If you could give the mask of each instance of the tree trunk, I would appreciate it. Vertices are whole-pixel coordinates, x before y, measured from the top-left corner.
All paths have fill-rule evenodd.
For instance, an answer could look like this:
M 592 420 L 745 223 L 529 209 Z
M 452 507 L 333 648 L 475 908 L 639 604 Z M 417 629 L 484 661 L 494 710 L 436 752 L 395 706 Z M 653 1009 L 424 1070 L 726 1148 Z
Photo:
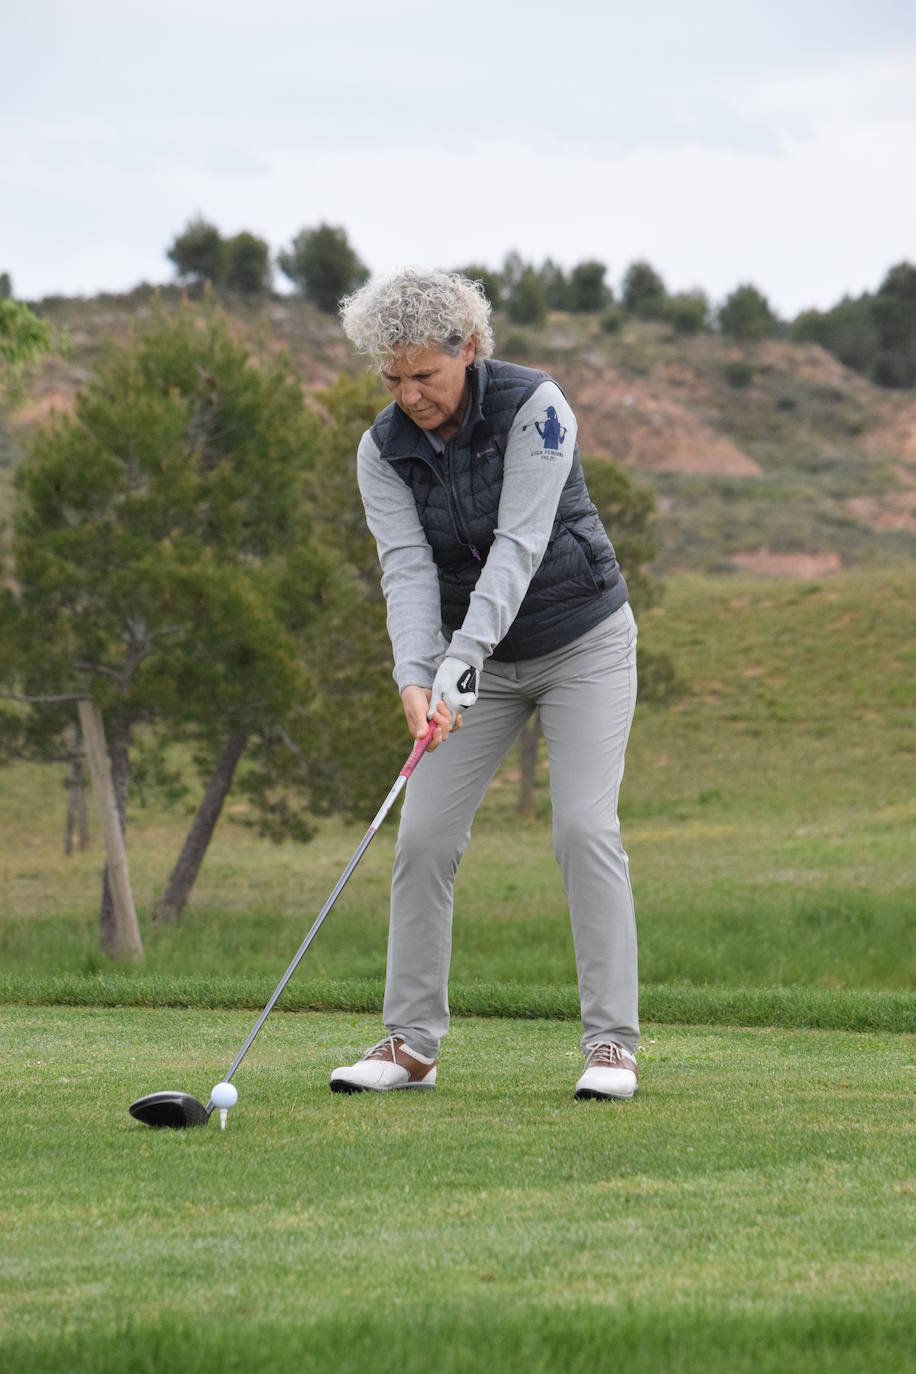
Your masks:
M 80 851 L 86 851 L 89 845 L 88 816 L 83 758 L 83 747 L 78 724 L 74 719 L 69 728 L 70 745 L 69 752 L 67 789 L 68 801 L 65 840 L 65 852 L 68 857 L 72 853 L 74 832 L 78 831 Z
M 130 883 L 124 839 L 128 778 L 130 727 L 129 722 L 116 717 L 111 728 L 110 767 L 100 712 L 94 702 L 86 700 L 79 702 L 80 720 L 105 843 L 106 859 L 100 916 L 100 940 L 102 951 L 111 958 L 141 959 L 143 951 Z
M 539 716 L 536 712 L 525 725 L 520 737 L 520 779 L 517 812 L 520 816 L 529 817 L 534 814 L 534 788 L 541 728 Z
M 177 862 L 169 878 L 165 892 L 156 907 L 153 920 L 167 924 L 176 921 L 186 905 L 221 812 L 226 797 L 231 787 L 236 768 L 247 744 L 249 736 L 247 731 L 238 731 L 228 737 L 194 818 Z

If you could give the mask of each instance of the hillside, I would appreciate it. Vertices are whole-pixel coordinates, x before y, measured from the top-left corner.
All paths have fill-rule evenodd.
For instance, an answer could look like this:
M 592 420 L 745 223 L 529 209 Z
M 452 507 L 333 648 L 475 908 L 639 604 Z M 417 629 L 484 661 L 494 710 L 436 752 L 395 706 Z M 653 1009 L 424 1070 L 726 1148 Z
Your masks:
M 817 346 L 773 341 L 742 345 L 709 334 L 683 339 L 663 325 L 632 321 L 616 334 L 605 334 L 594 317 L 554 314 L 541 330 L 522 330 L 496 318 L 497 354 L 552 371 L 577 407 L 582 453 L 618 459 L 658 493 L 658 572 L 683 568 L 819 576 L 849 565 L 909 559 L 916 553 L 916 395 L 880 390 Z M 125 338 L 133 321 L 149 314 L 148 291 L 127 296 L 47 301 L 40 312 L 68 331 L 73 346 L 68 358 L 50 358 L 31 380 L 25 400 L 0 433 L 0 516 L 10 510 L 10 476 L 21 444 L 56 409 L 67 410 L 104 340 Z M 341 371 L 359 370 L 335 321 L 297 300 L 279 297 L 260 307 L 231 306 L 239 330 L 267 339 L 269 348 L 289 347 L 309 391 L 323 387 Z

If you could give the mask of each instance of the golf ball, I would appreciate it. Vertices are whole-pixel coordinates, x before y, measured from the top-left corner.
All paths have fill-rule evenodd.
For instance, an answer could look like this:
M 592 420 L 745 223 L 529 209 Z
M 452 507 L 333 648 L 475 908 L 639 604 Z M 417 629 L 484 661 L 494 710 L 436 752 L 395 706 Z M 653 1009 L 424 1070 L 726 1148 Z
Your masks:
M 211 1100 L 214 1106 L 221 1109 L 227 1109 L 235 1106 L 238 1100 L 238 1091 L 231 1083 L 223 1081 L 216 1084 L 211 1092 Z

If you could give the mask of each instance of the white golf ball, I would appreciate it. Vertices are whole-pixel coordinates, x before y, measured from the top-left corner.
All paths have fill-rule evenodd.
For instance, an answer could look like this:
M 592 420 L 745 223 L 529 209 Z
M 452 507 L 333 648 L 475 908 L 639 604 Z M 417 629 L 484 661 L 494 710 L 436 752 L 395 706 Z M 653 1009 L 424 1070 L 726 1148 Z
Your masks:
M 233 1084 L 224 1081 L 216 1084 L 211 1092 L 211 1100 L 215 1108 L 227 1109 L 235 1106 L 238 1100 L 238 1092 Z

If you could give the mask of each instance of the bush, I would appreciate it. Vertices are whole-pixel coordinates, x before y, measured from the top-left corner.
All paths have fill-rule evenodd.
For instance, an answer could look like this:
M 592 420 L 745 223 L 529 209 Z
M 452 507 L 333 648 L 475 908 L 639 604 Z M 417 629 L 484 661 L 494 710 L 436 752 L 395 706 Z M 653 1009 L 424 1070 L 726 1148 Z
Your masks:
M 616 305 L 612 305 L 605 311 L 600 320 L 600 326 L 603 331 L 609 334 L 617 333 L 622 327 L 626 319 L 626 313 Z
M 665 315 L 677 333 L 685 335 L 695 335 L 703 329 L 707 322 L 709 307 L 708 297 L 702 291 L 697 290 L 690 292 L 676 294 L 668 299 Z
M 751 385 L 755 375 L 755 370 L 753 366 L 744 360 L 735 360 L 725 365 L 723 372 L 728 385 L 737 390 L 745 389 Z

